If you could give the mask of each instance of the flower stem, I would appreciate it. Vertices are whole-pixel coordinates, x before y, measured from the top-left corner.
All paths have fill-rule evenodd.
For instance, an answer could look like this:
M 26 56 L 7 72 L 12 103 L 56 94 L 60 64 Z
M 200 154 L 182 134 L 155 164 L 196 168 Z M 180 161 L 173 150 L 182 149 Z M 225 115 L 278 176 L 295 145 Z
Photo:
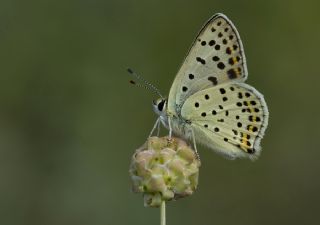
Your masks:
M 165 201 L 162 201 L 161 203 L 160 214 L 161 218 L 160 219 L 160 225 L 166 225 L 166 212 Z

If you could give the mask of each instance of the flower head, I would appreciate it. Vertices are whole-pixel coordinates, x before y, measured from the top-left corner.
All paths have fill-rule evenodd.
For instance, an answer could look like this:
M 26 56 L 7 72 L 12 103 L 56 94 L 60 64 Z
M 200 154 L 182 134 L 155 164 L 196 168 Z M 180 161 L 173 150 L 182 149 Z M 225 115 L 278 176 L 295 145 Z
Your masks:
M 186 142 L 181 139 L 174 137 L 170 139 L 167 137 L 150 137 L 144 145 L 137 149 L 132 158 L 129 172 L 132 180 L 132 190 L 137 193 L 143 193 L 145 206 L 158 207 L 162 201 L 167 201 L 174 200 L 191 195 L 196 189 L 198 182 L 198 177 L 200 162 L 195 153 L 194 150 L 189 147 Z

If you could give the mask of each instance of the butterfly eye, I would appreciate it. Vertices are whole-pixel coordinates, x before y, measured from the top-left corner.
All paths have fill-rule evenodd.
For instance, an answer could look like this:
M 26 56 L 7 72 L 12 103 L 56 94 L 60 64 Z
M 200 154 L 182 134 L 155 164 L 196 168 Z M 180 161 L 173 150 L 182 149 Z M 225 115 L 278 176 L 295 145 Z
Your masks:
M 164 106 L 165 100 L 163 100 L 159 102 L 158 105 L 158 110 L 161 111 L 162 111 Z

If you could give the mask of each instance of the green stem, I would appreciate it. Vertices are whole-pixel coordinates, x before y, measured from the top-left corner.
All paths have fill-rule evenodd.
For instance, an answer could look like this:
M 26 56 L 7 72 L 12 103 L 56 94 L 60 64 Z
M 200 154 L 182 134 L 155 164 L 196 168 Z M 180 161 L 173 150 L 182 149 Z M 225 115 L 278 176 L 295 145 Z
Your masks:
M 165 201 L 162 201 L 160 211 L 160 217 L 161 215 L 160 221 L 160 225 L 166 225 L 166 212 Z

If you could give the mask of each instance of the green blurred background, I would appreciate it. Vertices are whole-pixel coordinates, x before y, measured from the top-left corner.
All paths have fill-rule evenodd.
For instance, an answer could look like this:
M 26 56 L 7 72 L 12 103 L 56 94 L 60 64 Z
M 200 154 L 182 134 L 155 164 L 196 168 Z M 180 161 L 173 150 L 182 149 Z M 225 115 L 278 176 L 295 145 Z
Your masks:
M 159 224 L 159 209 L 144 208 L 142 196 L 131 193 L 128 172 L 129 163 L 134 150 L 144 142 L 156 118 L 151 108 L 151 101 L 155 96 L 149 92 L 129 85 L 126 68 L 131 67 L 160 88 L 163 93 L 168 93 L 175 74 L 200 27 L 215 13 L 223 12 L 235 23 L 242 37 L 248 62 L 249 76 L 248 82 L 264 94 L 270 110 L 269 126 L 262 142 L 263 150 L 260 160 L 253 162 L 246 160 L 229 161 L 204 148 L 200 148 L 202 163 L 199 188 L 193 196 L 167 204 L 168 224 L 235 224 L 239 225 L 276 224 L 316 224 L 319 220 L 320 158 L 319 133 L 320 120 L 319 89 L 320 75 L 319 70 L 320 4 L 312 0 L 296 1 L 225 1 L 219 0 L 167 1 L 145 0 L 137 1 L 77 0 L 46 0 L 0 0 L 0 225 L 52 225 Z

